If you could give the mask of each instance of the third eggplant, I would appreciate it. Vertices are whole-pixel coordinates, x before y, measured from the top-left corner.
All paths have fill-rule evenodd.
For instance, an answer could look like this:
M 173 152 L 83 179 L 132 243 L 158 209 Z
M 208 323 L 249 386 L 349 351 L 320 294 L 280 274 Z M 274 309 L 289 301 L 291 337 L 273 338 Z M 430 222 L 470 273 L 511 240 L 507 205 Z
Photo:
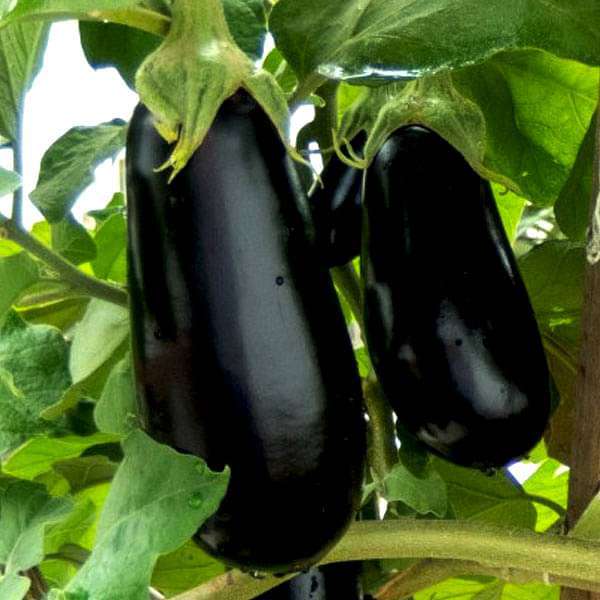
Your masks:
M 403 425 L 433 451 L 458 464 L 486 469 L 502 466 L 528 452 L 541 438 L 550 414 L 549 372 L 535 316 L 499 215 L 490 185 L 470 167 L 462 154 L 433 131 L 414 124 L 397 130 L 384 144 L 368 170 L 365 190 L 362 259 L 366 336 L 370 355 L 383 389 Z

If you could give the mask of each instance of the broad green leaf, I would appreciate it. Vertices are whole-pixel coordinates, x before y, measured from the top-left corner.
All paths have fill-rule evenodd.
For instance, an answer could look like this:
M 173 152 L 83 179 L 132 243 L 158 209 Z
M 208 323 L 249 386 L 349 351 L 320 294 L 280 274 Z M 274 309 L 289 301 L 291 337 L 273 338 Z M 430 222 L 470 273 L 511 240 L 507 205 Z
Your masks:
M 116 214 L 124 214 L 125 210 L 125 194 L 121 192 L 115 192 L 110 201 L 105 208 L 88 211 L 87 215 L 93 218 L 97 224 L 97 229 L 102 226 L 102 225 L 107 219 Z
M 432 514 L 439 518 L 445 517 L 448 510 L 448 494 L 445 482 L 436 470 L 429 465 L 416 474 L 405 467 L 402 463 L 397 463 L 382 482 L 382 495 L 388 501 L 399 501 L 421 515 Z
M 127 340 L 129 333 L 129 315 L 127 309 L 98 299 L 92 299 L 84 317 L 77 327 L 75 331 L 72 343 L 69 367 L 74 384 L 83 381 L 103 366 L 119 349 Z
M 94 417 L 99 430 L 114 434 L 126 434 L 140 425 L 136 396 L 135 385 L 132 369 L 131 357 L 129 354 L 115 366 L 106 383 L 101 397 L 97 403 L 94 413 Z
M 25 597 L 30 586 L 30 581 L 27 577 L 23 577 L 12 572 L 11 574 L 0 577 L 0 597 L 4 600 L 20 600 Z
M 47 526 L 60 520 L 72 510 L 72 502 L 65 498 L 54 498 L 48 495 L 43 485 L 17 480 L 8 484 L 2 491 L 0 495 L 0 563 L 5 565 L 6 573 L 12 573 L 26 570 L 38 564 L 43 559 L 43 542 L 44 532 Z
M 483 522 L 500 525 L 504 527 L 512 526 L 533 529 L 536 519 L 536 513 L 535 508 L 529 499 L 517 488 L 509 482 L 501 471 L 489 476 L 476 470 L 456 466 L 448 462 L 435 458 L 432 462 L 434 467 L 439 473 L 447 485 L 449 504 L 456 518 Z
M 582 515 L 569 533 L 571 536 L 582 539 L 593 540 L 600 540 L 600 499 L 597 494 L 590 502 Z
M 11 194 L 15 191 L 21 187 L 21 177 L 16 173 L 12 171 L 9 171 L 0 167 L 0 198 L 7 195 Z
M 564 234 L 571 240 L 583 240 L 589 224 L 589 209 L 592 196 L 593 162 L 597 124 L 595 116 L 591 121 L 568 179 L 562 189 L 554 208 L 558 225 Z
M 0 31 L 0 135 L 14 141 L 18 140 L 20 127 L 19 123 L 24 107 L 25 96 L 41 66 L 48 35 L 48 25 L 41 23 L 30 23 L 14 25 Z
M 284 94 L 274 78 L 265 71 L 256 71 L 253 63 L 236 44 L 229 30 L 220 0 L 209 0 L 199 3 L 194 0 L 180 0 L 173 5 L 172 24 L 168 34 L 161 46 L 144 61 L 136 75 L 136 87 L 143 101 L 155 116 L 157 127 L 165 139 L 175 143 L 171 156 L 162 168 L 172 167 L 171 177 L 176 176 L 203 141 L 222 103 L 242 86 L 256 99 L 277 127 L 282 138 L 286 139 L 288 109 Z
M 529 494 L 546 498 L 556 503 L 564 509 L 566 509 L 568 492 L 568 472 L 561 464 L 552 459 L 548 459 L 543 462 L 535 473 L 523 483 L 523 489 Z M 535 502 L 536 510 L 538 514 L 536 526 L 536 531 L 545 531 L 555 523 L 562 516 L 547 506 Z
M 57 329 L 42 325 L 28 325 L 12 312 L 0 330 L 0 454 L 16 447 L 32 434 L 57 431 L 61 425 L 47 422 L 40 418 L 40 412 L 57 401 L 69 384 L 68 361 L 68 344 Z
M 95 243 L 91 236 L 84 226 L 75 219 L 71 214 L 67 214 L 65 218 L 56 224 L 51 225 L 51 232 L 52 248 L 66 259 L 74 264 L 79 265 L 90 261 L 96 258 L 97 251 Z
M 126 26 L 112 23 L 99 23 L 82 21 L 79 25 L 82 45 L 87 60 L 94 69 L 109 67 L 115 67 L 128 85 L 133 89 L 135 73 L 145 58 L 161 44 L 161 38 L 153 34 Z
M 50 588 L 56 588 L 66 586 L 72 577 L 76 574 L 78 567 L 70 561 L 54 558 L 43 560 L 39 567 L 44 580 Z
M 68 482 L 71 492 L 76 493 L 86 488 L 110 481 L 113 477 L 119 464 L 110 461 L 106 456 L 98 455 L 87 456 L 66 460 L 62 460 L 54 464 L 53 468 L 58 473 Z
M 65 217 L 76 201 L 78 197 L 93 180 L 94 169 L 103 161 L 115 156 L 125 145 L 126 128 L 121 120 L 115 120 L 107 123 L 91 127 L 75 127 L 71 129 L 60 138 L 47 150 L 42 159 L 37 187 L 30 195 L 31 200 L 49 222 L 56 223 Z
M 121 212 L 110 216 L 101 224 L 94 239 L 98 250 L 97 258 L 93 261 L 92 266 L 95 275 L 102 279 L 109 279 L 116 282 L 123 283 L 126 281 L 127 273 L 127 252 L 126 245 L 127 237 L 125 217 Z
M 61 300 L 46 302 L 26 308 L 17 307 L 18 314 L 26 321 L 31 324 L 43 324 L 50 325 L 64 331 L 68 330 L 83 317 L 89 302 L 89 297 L 85 296 L 76 297 L 78 296 Z
M 452 78 L 460 94 L 475 103 L 483 115 L 485 122 L 485 170 L 493 174 L 492 178 L 499 181 L 498 175 L 506 177 L 512 190 L 540 206 L 549 206 L 555 202 L 567 180 L 597 104 L 598 94 L 598 70 L 567 60 L 561 60 L 545 52 L 527 50 L 516 52 L 504 52 L 483 64 L 455 71 Z
M 73 593 L 87 593 L 89 597 L 109 597 L 111 590 L 118 589 L 122 595 L 130 600 L 146 600 L 152 572 L 158 556 L 176 550 L 193 534 L 204 520 L 215 512 L 226 490 L 229 475 L 227 471 L 219 474 L 211 472 L 202 461 L 192 456 L 182 455 L 167 447 L 157 444 L 141 432 L 133 432 L 124 443 L 125 458 L 115 477 L 98 526 L 96 543 L 89 559 L 67 587 L 67 591 Z
M 20 253 L 9 256 L 0 259 L 0 280 L 2 284 L 0 287 L 0 323 L 13 304 L 17 301 L 23 292 L 37 281 L 39 276 L 38 265 L 25 252 L 18 252 Z
M 119 441 L 118 436 L 100 433 L 84 437 L 70 435 L 58 438 L 42 437 L 32 438 L 9 455 L 3 462 L 2 468 L 4 473 L 23 479 L 34 479 L 39 475 L 51 469 L 53 464 L 59 461 L 76 457 L 89 448 L 95 445 L 104 444 Z
M 159 590 L 169 597 L 193 588 L 225 572 L 225 565 L 211 557 L 203 551 L 194 543 L 189 541 L 180 548 L 169 554 L 160 557 L 157 562 L 152 575 L 152 586 Z
M 273 9 L 269 22 L 278 47 L 302 79 L 316 71 L 326 76 L 355 82 L 413 78 L 421 74 L 456 68 L 484 61 L 501 50 L 523 48 L 542 48 L 559 56 L 594 65 L 600 64 L 600 7 L 595 0 L 565 0 L 549 3 L 539 0 L 414 0 L 280 0 Z

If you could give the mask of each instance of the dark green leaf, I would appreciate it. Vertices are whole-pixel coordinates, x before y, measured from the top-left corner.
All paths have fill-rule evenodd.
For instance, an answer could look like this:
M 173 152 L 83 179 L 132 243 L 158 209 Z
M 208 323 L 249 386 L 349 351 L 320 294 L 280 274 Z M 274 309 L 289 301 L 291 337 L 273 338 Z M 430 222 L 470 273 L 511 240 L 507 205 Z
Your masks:
M 167 447 L 157 444 L 141 432 L 135 432 L 124 442 L 125 458 L 115 477 L 98 526 L 96 544 L 89 559 L 67 587 L 68 592 L 87 593 L 89 597 L 105 597 L 117 588 L 127 600 L 146 600 L 152 572 L 158 556 L 176 550 L 195 532 L 200 524 L 217 509 L 227 487 L 229 472 L 213 473 L 197 458 L 179 454 Z
M 57 401 L 68 386 L 70 381 L 68 370 L 68 347 L 65 340 L 57 329 L 41 325 L 28 325 L 11 312 L 0 332 L 0 454 L 17 447 L 27 437 L 33 433 L 42 433 L 46 431 L 56 431 L 58 425 L 48 423 L 40 418 L 40 412 Z
M 264 40 L 266 33 L 266 17 L 263 0 L 223 0 L 223 6 L 230 31 L 239 47 L 248 55 L 255 60 L 259 59 L 262 55 L 262 51 Z
M 42 159 L 37 187 L 30 195 L 32 201 L 49 222 L 54 223 L 64 218 L 75 203 L 78 197 L 93 180 L 93 171 L 101 162 L 116 155 L 125 145 L 126 128 L 122 121 L 116 120 L 111 122 L 92 127 L 74 127 L 60 138 L 47 150 Z
M 411 0 L 328 0 L 279 0 L 270 15 L 270 26 L 278 47 L 302 79 L 315 71 L 334 78 L 356 81 L 380 81 L 384 79 L 404 79 L 481 62 L 502 50 L 522 48 L 542 48 L 563 57 L 594 65 L 600 64 L 600 7 L 595 0 L 572 0 L 567 3 L 548 3 L 541 0 Z
M 81 21 L 79 25 L 82 45 L 86 57 L 91 66 L 96 69 L 107 67 L 115 67 L 128 85 L 133 89 L 135 74 L 140 65 L 147 56 L 156 49 L 161 42 L 161 38 L 149 33 L 122 25 L 110 23 L 98 23 Z
M 87 456 L 67 460 L 63 460 L 54 464 L 54 470 L 67 480 L 69 484 L 71 492 L 75 494 L 81 490 L 92 486 L 112 480 L 118 466 L 118 464 L 111 461 L 105 456 L 99 455 Z

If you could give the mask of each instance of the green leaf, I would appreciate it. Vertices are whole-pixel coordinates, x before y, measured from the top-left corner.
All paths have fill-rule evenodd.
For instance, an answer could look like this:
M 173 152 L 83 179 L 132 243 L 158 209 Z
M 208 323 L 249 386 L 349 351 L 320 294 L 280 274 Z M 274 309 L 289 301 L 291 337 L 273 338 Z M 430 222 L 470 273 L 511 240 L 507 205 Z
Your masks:
M 415 474 L 401 463 L 397 463 L 382 482 L 382 495 L 388 501 L 399 501 L 418 513 L 423 515 L 432 514 L 439 518 L 445 517 L 448 509 L 448 495 L 445 482 L 436 470 L 429 465 Z
M 58 438 L 38 437 L 31 439 L 10 454 L 3 462 L 3 472 L 18 478 L 31 480 L 51 469 L 53 464 L 59 461 L 76 457 L 92 446 L 119 441 L 119 437 L 103 433 L 97 433 L 90 436 L 66 436 Z
M 12 171 L 9 171 L 0 167 L 0 198 L 7 195 L 11 194 L 15 191 L 20 188 L 22 184 L 20 176 L 16 173 Z
M 87 498 L 78 498 L 75 503 L 73 510 L 61 521 L 49 527 L 45 535 L 44 548 L 44 554 L 58 554 L 63 546 L 70 544 L 77 544 L 84 538 L 96 521 L 98 516 L 96 507 L 92 501 Z
M 119 349 L 127 340 L 129 333 L 129 314 L 126 308 L 98 299 L 92 299 L 84 317 L 75 330 L 72 343 L 69 367 L 74 384 L 83 381 L 103 366 Z
M 482 578 L 454 578 L 414 594 L 414 600 L 560 600 L 560 588 L 543 584 L 514 585 Z
M 161 44 L 161 38 L 150 33 L 122 25 L 111 23 L 98 23 L 81 21 L 79 25 L 82 46 L 86 57 L 90 65 L 95 69 L 110 67 L 115 67 L 130 88 L 134 88 L 135 73 L 145 58 Z
M 127 434 L 140 425 L 140 418 L 138 410 L 131 358 L 129 354 L 117 364 L 111 373 L 104 388 L 102 395 L 95 408 L 94 417 L 99 430 L 115 434 Z
M 71 214 L 67 214 L 65 218 L 56 224 L 51 225 L 51 232 L 52 248 L 62 256 L 75 265 L 79 265 L 90 261 L 97 257 L 96 244 L 85 227 L 74 218 Z
M 123 213 L 118 213 L 110 216 L 100 225 L 95 237 L 95 242 L 98 249 L 98 254 L 96 259 L 92 262 L 92 267 L 96 276 L 102 279 L 109 279 L 116 282 L 123 283 L 126 281 L 127 273 L 127 255 L 126 242 L 127 238 L 126 223 Z
M 599 495 L 596 495 L 590 502 L 582 515 L 569 533 L 572 536 L 581 539 L 592 540 L 596 540 L 600 539 L 600 500 Z
M 225 565 L 211 557 L 203 551 L 193 542 L 189 541 L 180 548 L 169 554 L 159 557 L 152 575 L 152 586 L 160 590 L 164 595 L 170 596 L 187 591 L 225 572 Z
M 17 301 L 24 291 L 35 283 L 38 279 L 39 273 L 37 264 L 25 252 L 21 252 L 4 258 L 0 258 L 0 281 L 3 283 L 0 287 L 0 323 L 13 304 Z
M 513 244 L 516 238 L 518 226 L 526 204 L 526 200 L 507 190 L 493 183 L 492 187 L 499 212 L 509 241 Z
M 433 0 L 328 0 L 280 0 L 273 9 L 269 22 L 278 47 L 301 79 L 316 71 L 330 77 L 355 81 L 380 81 L 384 79 L 404 79 L 481 62 L 502 50 L 522 48 L 542 48 L 559 56 L 594 65 L 600 64 L 600 7 L 595 0 L 572 0 L 568 2 L 547 3 L 541 0 Z M 444 43 L 432 43 L 433 39 Z
M 69 499 L 61 498 L 54 498 L 48 495 L 44 486 L 30 482 L 16 480 L 5 485 L 0 496 L 0 563 L 5 565 L 6 573 L 13 573 L 26 570 L 40 563 L 43 557 L 43 543 L 44 531 L 47 526 L 60 520 L 72 510 L 72 504 Z
M 20 600 L 25 597 L 30 586 L 30 581 L 27 577 L 23 577 L 14 573 L 0 577 L 0 597 L 4 600 Z
M 447 484 L 449 503 L 456 518 L 483 522 L 500 525 L 504 527 L 512 526 L 533 529 L 536 521 L 536 514 L 535 507 L 522 491 L 512 485 L 501 471 L 489 476 L 478 471 L 456 466 L 435 457 L 432 462 L 434 467 Z
M 68 483 L 72 493 L 76 493 L 86 488 L 112 480 L 118 466 L 118 464 L 111 461 L 105 456 L 101 455 L 95 455 L 93 456 L 87 456 L 66 460 L 62 460 L 54 464 L 54 470 L 62 476 Z
M 12 26 L 0 31 L 0 135 L 14 141 L 18 141 L 19 121 L 23 112 L 25 96 L 41 66 L 48 35 L 48 25 L 41 23 L 31 23 Z
M 485 120 L 485 151 L 484 170 L 493 174 L 491 178 L 500 181 L 502 176 L 510 180 L 507 184 L 514 192 L 540 206 L 549 206 L 555 202 L 566 182 L 595 109 L 598 97 L 598 70 L 571 61 L 559 59 L 545 52 L 527 50 L 500 54 L 483 64 L 453 72 L 452 78 L 460 94 L 477 105 Z
M 28 325 L 14 314 L 10 314 L 0 332 L 0 425 L 0 454 L 17 446 L 33 433 L 53 432 L 59 428 L 61 424 L 51 424 L 40 418 L 40 412 L 55 402 L 69 385 L 68 360 L 68 344 L 57 329 L 42 325 Z
M 574 165 L 554 207 L 557 223 L 564 234 L 571 240 L 583 241 L 589 224 L 589 208 L 592 196 L 593 162 L 597 124 L 597 119 L 595 115 L 589 126 L 579 151 Z
M 103 161 L 115 156 L 125 145 L 126 128 L 121 120 L 115 120 L 95 127 L 76 127 L 71 129 L 60 138 L 47 150 L 42 159 L 37 187 L 30 195 L 31 200 L 50 223 L 55 223 L 64 218 L 71 209 L 78 197 L 93 180 L 94 169 Z
M 568 471 L 558 462 L 551 459 L 546 459 L 540 466 L 534 474 L 524 482 L 523 487 L 524 491 L 532 495 L 541 496 L 554 502 L 565 509 L 567 505 L 568 489 Z M 546 506 L 536 503 L 535 505 L 538 516 L 536 524 L 536 530 L 541 532 L 545 531 L 559 520 L 560 516 L 557 512 Z
M 254 60 L 258 60 L 262 55 L 263 44 L 267 29 L 265 9 L 265 5 L 263 0 L 223 0 L 223 7 L 230 31 L 236 43 L 248 56 Z
M 219 474 L 211 472 L 202 461 L 192 456 L 179 454 L 167 447 L 157 444 L 141 432 L 133 432 L 124 443 L 125 458 L 115 477 L 98 526 L 96 543 L 89 559 L 67 587 L 67 592 L 85 594 L 91 597 L 108 597 L 116 589 L 129 600 L 146 600 L 153 569 L 158 556 L 176 550 L 194 533 L 202 522 L 215 512 L 226 490 L 229 475 L 227 471 Z

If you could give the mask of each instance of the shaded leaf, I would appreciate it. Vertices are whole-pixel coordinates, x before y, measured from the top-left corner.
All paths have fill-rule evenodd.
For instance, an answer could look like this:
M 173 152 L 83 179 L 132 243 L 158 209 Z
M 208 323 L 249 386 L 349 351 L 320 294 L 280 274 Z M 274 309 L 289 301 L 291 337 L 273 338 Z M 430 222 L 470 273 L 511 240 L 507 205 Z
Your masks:
M 21 187 L 21 177 L 16 173 L 12 171 L 9 171 L 0 167 L 0 198 L 6 195 L 12 194 L 15 191 Z
M 103 161 L 114 156 L 124 147 L 126 131 L 123 121 L 116 120 L 92 127 L 75 127 L 71 129 L 60 138 L 47 150 L 42 159 L 37 187 L 30 195 L 31 200 L 50 223 L 56 223 L 65 217 L 76 201 L 78 197 L 93 180 L 94 169 Z
M 54 250 L 73 264 L 78 265 L 91 261 L 96 257 L 97 252 L 95 243 L 91 236 L 84 226 L 75 219 L 72 215 L 68 214 L 63 220 L 51 226 L 51 241 L 53 250 Z
M 96 276 L 102 279 L 109 279 L 116 282 L 123 283 L 126 281 L 127 273 L 127 253 L 126 244 L 127 236 L 125 219 L 123 214 L 119 212 L 108 217 L 99 227 L 95 237 L 95 242 L 98 249 L 98 257 L 92 262 L 92 267 Z
M 19 253 L 2 258 L 0 258 L 0 280 L 2 284 L 0 287 L 0 323 L 13 304 L 17 301 L 24 291 L 35 283 L 38 280 L 39 274 L 37 263 L 24 252 Z

